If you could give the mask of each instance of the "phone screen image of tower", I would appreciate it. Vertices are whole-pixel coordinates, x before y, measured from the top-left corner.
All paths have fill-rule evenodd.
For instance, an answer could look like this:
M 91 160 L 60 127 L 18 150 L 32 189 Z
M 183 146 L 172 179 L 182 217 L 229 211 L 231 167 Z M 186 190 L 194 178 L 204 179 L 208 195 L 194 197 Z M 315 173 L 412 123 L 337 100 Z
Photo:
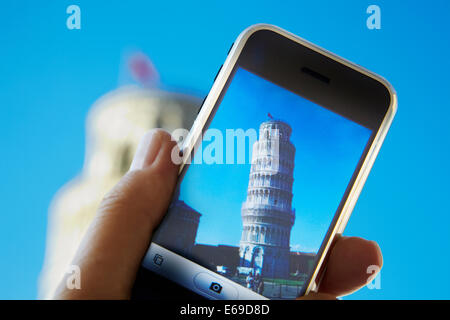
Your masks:
M 317 264 L 318 254 L 330 225 L 339 207 L 354 171 L 370 137 L 371 130 L 243 69 L 238 69 L 227 92 L 202 138 L 201 143 L 191 162 L 184 167 L 172 204 L 152 240 L 198 264 L 268 298 L 275 299 L 292 299 L 303 292 Z
M 293 192 L 292 194 L 295 148 L 290 139 L 292 128 L 285 122 L 272 119 L 261 124 L 259 131 L 259 140 L 255 142 L 247 192 L 247 200 L 243 203 L 241 212 L 243 225 L 242 237 L 240 243 L 239 253 L 241 270 L 256 275 L 272 278 L 288 278 L 289 274 L 290 250 L 290 233 L 295 220 L 295 211 L 292 207 Z M 279 145 L 275 149 L 274 145 Z

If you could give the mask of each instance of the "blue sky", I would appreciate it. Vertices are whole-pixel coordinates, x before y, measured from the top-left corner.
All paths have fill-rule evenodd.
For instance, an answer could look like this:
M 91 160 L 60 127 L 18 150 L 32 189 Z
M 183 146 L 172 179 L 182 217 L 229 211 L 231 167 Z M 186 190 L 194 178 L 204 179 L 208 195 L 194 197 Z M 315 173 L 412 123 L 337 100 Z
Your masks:
M 35 298 L 38 278 L 44 255 L 47 212 L 50 200 L 58 189 L 81 171 L 85 152 L 85 118 L 93 102 L 108 91 L 117 88 L 122 54 L 129 48 L 139 48 L 151 57 L 166 88 L 195 94 L 202 97 L 208 93 L 215 74 L 224 60 L 231 44 L 242 30 L 252 24 L 262 22 L 275 24 L 386 77 L 394 86 L 399 96 L 399 110 L 346 229 L 344 234 L 363 237 L 379 242 L 384 258 L 380 290 L 363 289 L 347 298 L 386 299 L 415 299 L 450 298 L 450 279 L 444 276 L 430 277 L 450 265 L 450 204 L 448 200 L 450 175 L 450 134 L 449 129 L 450 45 L 448 17 L 450 10 L 450 2 L 446 0 L 425 1 L 379 0 L 255 1 L 188 1 L 44 1 L 2 1 L 0 5 L 0 111 L 0 140 L 2 147 L 2 182 L 0 186 L 3 207 L 0 228 L 0 299 Z M 67 30 L 66 25 L 66 8 L 75 3 L 81 7 L 82 30 Z M 381 7 L 382 30 L 366 29 L 367 7 L 376 3 Z
M 268 112 L 276 118 L 288 122 L 292 128 L 291 142 L 296 147 L 292 206 L 296 211 L 296 217 L 291 236 L 291 245 L 298 251 L 317 252 L 342 196 L 370 136 L 371 131 L 243 69 L 239 68 L 209 128 L 218 130 L 222 133 L 224 149 L 226 148 L 226 129 L 259 130 L 259 125 L 268 119 Z M 197 243 L 239 245 L 242 230 L 241 207 L 246 198 L 251 158 L 247 155 L 245 164 L 212 164 L 199 164 L 194 157 L 181 185 L 180 198 L 202 214 L 196 241 Z M 207 154 L 208 145 L 214 145 L 214 141 L 203 141 L 203 155 Z M 227 157 L 223 151 L 223 163 Z M 198 150 L 196 157 L 202 153 Z

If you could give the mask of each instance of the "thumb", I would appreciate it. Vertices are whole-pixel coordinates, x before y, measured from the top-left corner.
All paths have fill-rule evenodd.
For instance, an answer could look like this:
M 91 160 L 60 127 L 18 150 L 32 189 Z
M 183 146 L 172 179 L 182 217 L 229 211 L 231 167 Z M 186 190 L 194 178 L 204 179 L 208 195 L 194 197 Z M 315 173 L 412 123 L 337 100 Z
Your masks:
M 167 132 L 160 130 L 152 130 L 144 136 L 140 143 L 129 172 L 118 183 L 104 198 L 95 217 L 82 241 L 72 264 L 79 267 L 80 273 L 80 289 L 68 289 L 66 278 L 62 280 L 56 294 L 56 299 L 124 299 L 129 298 L 136 275 L 142 259 L 150 243 L 152 232 L 164 215 L 168 207 L 176 183 L 178 168 L 171 160 L 171 153 L 176 144 Z

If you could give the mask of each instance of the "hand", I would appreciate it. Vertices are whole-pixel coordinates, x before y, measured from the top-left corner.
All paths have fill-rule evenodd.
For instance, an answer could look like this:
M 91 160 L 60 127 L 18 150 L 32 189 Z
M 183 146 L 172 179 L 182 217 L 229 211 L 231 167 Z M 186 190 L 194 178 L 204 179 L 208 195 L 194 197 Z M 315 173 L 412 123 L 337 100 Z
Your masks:
M 130 299 L 131 292 L 139 267 L 149 245 L 152 233 L 166 212 L 176 184 L 178 168 L 171 160 L 171 153 L 176 144 L 167 132 L 160 130 L 152 130 L 144 136 L 139 145 L 130 170 L 104 198 L 95 217 L 81 243 L 72 264 L 79 266 L 81 273 L 81 289 L 67 289 L 66 278 L 62 280 L 56 292 L 55 299 Z M 341 237 L 335 243 L 330 254 L 326 271 L 318 293 L 312 294 L 305 298 L 328 299 L 351 293 L 365 285 L 369 275 L 366 271 L 369 265 L 378 265 L 381 269 L 382 261 L 380 249 L 376 243 L 358 238 Z

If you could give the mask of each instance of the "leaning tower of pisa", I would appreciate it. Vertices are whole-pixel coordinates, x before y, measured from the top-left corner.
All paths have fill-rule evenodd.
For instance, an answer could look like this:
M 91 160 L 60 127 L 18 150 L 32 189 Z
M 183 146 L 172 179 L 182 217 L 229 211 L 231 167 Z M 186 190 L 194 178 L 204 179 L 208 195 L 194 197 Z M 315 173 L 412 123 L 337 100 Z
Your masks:
M 241 212 L 243 223 L 242 237 L 240 243 L 240 267 L 252 268 L 253 274 L 260 273 L 263 277 L 276 278 L 288 278 L 289 272 L 290 233 L 295 220 L 295 212 L 291 205 L 293 196 L 292 191 L 295 148 L 290 141 L 291 127 L 285 122 L 271 118 L 260 125 L 259 134 L 259 140 L 253 145 L 253 154 L 246 200 L 243 204 Z

